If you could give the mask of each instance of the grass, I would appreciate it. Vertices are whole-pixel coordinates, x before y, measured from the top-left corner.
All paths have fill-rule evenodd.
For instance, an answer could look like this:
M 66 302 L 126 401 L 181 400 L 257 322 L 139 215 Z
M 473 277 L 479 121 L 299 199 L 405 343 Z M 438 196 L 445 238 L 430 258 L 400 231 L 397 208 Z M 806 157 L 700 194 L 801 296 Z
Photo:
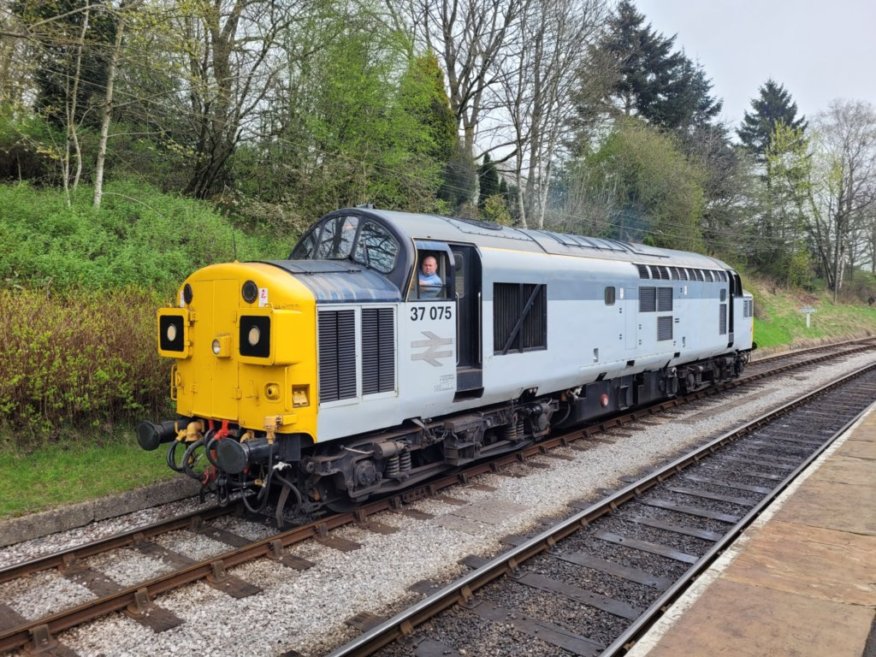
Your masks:
M 23 515 L 65 504 L 80 502 L 179 476 L 166 466 L 162 450 L 147 453 L 138 446 L 133 431 L 127 431 L 100 443 L 86 444 L 84 440 L 40 448 L 27 454 L 6 450 L 0 451 L 0 518 Z
M 748 280 L 745 288 L 753 292 L 755 299 L 755 313 L 754 336 L 759 348 L 769 348 L 783 346 L 801 346 L 829 339 L 838 339 L 876 333 L 876 306 L 872 307 L 863 302 L 834 303 L 829 293 L 807 293 L 802 291 L 777 289 L 766 282 Z M 812 307 L 816 309 L 810 319 L 810 328 L 806 327 L 806 315 L 800 311 L 804 307 Z

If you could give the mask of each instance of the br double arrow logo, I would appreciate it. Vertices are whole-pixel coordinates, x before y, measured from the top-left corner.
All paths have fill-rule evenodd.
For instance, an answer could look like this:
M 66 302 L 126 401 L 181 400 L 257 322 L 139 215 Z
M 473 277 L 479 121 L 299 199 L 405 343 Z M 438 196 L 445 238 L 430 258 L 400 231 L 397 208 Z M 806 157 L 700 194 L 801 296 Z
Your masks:
M 411 357 L 412 361 L 422 360 L 437 368 L 441 366 L 439 359 L 454 355 L 452 350 L 441 350 L 442 347 L 447 347 L 453 343 L 453 338 L 443 338 L 430 331 L 423 331 L 420 333 L 428 339 L 422 340 L 413 340 L 410 345 L 412 350 L 421 349 L 426 348 L 418 353 L 413 353 Z

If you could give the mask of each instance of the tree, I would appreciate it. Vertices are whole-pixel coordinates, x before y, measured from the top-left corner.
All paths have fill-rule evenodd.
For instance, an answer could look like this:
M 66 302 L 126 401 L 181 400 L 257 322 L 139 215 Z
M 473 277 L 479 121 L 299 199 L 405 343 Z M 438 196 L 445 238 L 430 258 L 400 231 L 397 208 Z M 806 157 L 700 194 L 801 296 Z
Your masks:
M 483 212 L 487 199 L 499 193 L 499 176 L 495 165 L 491 160 L 488 153 L 484 155 L 484 160 L 479 169 L 479 196 L 478 207 Z
M 867 229 L 864 222 L 873 216 L 872 209 L 876 200 L 876 112 L 871 104 L 859 101 L 834 101 L 828 110 L 818 116 L 816 136 L 813 140 L 814 152 L 813 176 L 806 190 L 809 214 L 809 232 L 820 268 L 835 298 L 842 287 L 847 270 L 853 264 L 858 240 Z
M 127 16 L 141 4 L 144 0 L 133 0 L 129 3 L 121 6 L 116 16 L 115 42 L 112 49 L 107 74 L 107 79 L 101 118 L 100 137 L 97 150 L 93 194 L 93 208 L 100 209 L 103 193 L 104 171 L 109 133 L 112 117 L 114 97 L 114 84 L 121 56 Z
M 67 126 L 71 118 L 76 125 L 89 118 L 91 126 L 99 123 L 96 115 L 87 116 L 93 105 L 92 96 L 102 96 L 106 83 L 108 60 L 106 47 L 115 41 L 115 25 L 111 4 L 105 0 L 14 0 L 12 9 L 18 17 L 30 38 L 41 44 L 37 51 L 35 79 L 37 90 L 34 108 L 58 126 Z
M 768 172 L 768 184 L 761 187 L 769 196 L 764 205 L 769 209 L 768 213 L 761 212 L 757 222 L 751 254 L 754 263 L 759 269 L 780 279 L 791 285 L 806 284 L 811 276 L 811 267 L 806 239 L 807 216 L 805 206 L 810 187 L 812 164 L 809 141 L 805 136 L 802 128 L 792 128 L 779 121 L 776 125 L 765 154 L 766 168 Z
M 457 143 L 455 119 L 448 120 L 446 96 L 440 86 L 441 72 L 427 56 L 411 58 L 410 38 L 386 25 L 372 9 L 339 1 L 321 4 L 322 11 L 311 13 L 284 33 L 285 67 L 278 75 L 271 99 L 262 112 L 257 153 L 247 148 L 246 158 L 237 158 L 237 165 L 246 165 L 235 182 L 237 189 L 275 203 L 294 206 L 307 217 L 335 208 L 366 203 L 415 210 L 434 210 L 443 169 L 454 161 Z
M 389 5 L 397 23 L 410 25 L 420 43 L 440 56 L 448 78 L 450 104 L 463 134 L 463 149 L 470 159 L 475 160 L 475 136 L 490 99 L 490 88 L 495 84 L 497 71 L 510 43 L 518 38 L 517 22 L 532 0 L 428 0 L 392 0 Z
M 759 91 L 759 97 L 751 101 L 752 112 L 746 111 L 737 133 L 743 145 L 757 157 L 759 161 L 764 161 L 777 125 L 780 123 L 791 129 L 805 132 L 807 124 L 803 116 L 797 117 L 797 105 L 792 101 L 790 93 L 780 84 L 769 78 Z
M 271 0 L 215 0 L 211 2 L 179 3 L 179 15 L 172 16 L 173 30 L 167 34 L 174 40 L 164 44 L 178 59 L 179 71 L 185 71 L 185 97 L 189 106 L 180 110 L 190 121 L 187 147 L 191 149 L 191 174 L 185 192 L 199 198 L 206 198 L 220 190 L 227 182 L 227 164 L 254 115 L 259 112 L 268 93 L 273 87 L 281 63 L 271 57 L 276 51 L 280 36 L 296 18 L 301 8 L 298 2 L 276 3 Z
M 637 119 L 619 121 L 600 148 L 588 156 L 576 173 L 586 181 L 586 188 L 593 197 L 603 199 L 607 221 L 602 235 L 626 240 L 645 241 L 658 246 L 700 251 L 703 246 L 699 223 L 704 203 L 703 172 L 687 161 L 674 138 L 658 131 Z M 573 180 L 566 184 L 574 188 Z
M 423 127 L 432 143 L 427 152 L 428 157 L 442 166 L 442 182 L 437 194 L 439 199 L 447 203 L 451 213 L 455 213 L 463 202 L 470 198 L 470 190 L 466 183 L 466 176 L 471 177 L 471 164 L 464 168 L 461 176 L 457 175 L 456 167 L 460 149 L 456 118 L 451 108 L 444 84 L 445 76 L 435 53 L 430 50 L 423 55 L 411 57 L 407 70 L 400 83 L 400 101 L 404 109 Z M 462 178 L 460 187 L 456 186 L 458 177 Z
M 603 19 L 605 8 L 603 0 L 546 0 L 531 5 L 521 13 L 518 29 L 521 36 L 516 48 L 503 59 L 498 88 L 499 99 L 509 118 L 509 145 L 514 147 L 511 158 L 513 178 L 520 191 L 516 210 L 518 222 L 525 227 L 531 220 L 537 227 L 543 227 L 551 180 L 551 170 L 565 141 L 563 134 L 574 109 L 573 94 L 577 66 L 595 37 Z
M 658 127 L 673 130 L 704 124 L 714 118 L 720 111 L 722 103 L 710 95 L 711 83 L 700 66 L 693 63 L 681 52 L 673 50 L 675 37 L 667 37 L 655 31 L 629 0 L 621 0 L 608 22 L 606 34 L 597 47 L 603 54 L 594 58 L 611 66 L 614 78 L 603 101 L 608 109 L 626 116 L 637 116 Z
M 752 177 L 750 163 L 747 157 L 730 141 L 728 128 L 719 123 L 693 126 L 689 131 L 678 134 L 678 147 L 686 156 L 689 163 L 703 174 L 702 182 L 704 197 L 703 213 L 700 222 L 704 240 L 710 251 L 720 253 L 730 260 L 744 255 L 740 234 L 744 231 L 751 207 L 750 199 L 751 189 L 757 186 L 758 181 Z
M 818 115 L 807 149 L 800 129 L 792 130 L 779 123 L 771 141 L 770 160 L 773 176 L 783 173 L 788 197 L 794 200 L 805 225 L 816 269 L 836 298 L 843 285 L 847 272 L 851 271 L 871 225 L 876 207 L 876 112 L 868 102 L 836 100 L 828 110 Z M 781 161 L 776 161 L 776 156 L 785 142 L 787 146 Z

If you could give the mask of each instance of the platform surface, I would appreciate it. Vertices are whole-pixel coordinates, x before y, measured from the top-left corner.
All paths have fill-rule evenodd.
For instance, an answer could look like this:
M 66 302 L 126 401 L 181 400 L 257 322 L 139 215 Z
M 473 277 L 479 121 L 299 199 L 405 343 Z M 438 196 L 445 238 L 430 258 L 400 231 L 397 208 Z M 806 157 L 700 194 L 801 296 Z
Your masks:
M 745 533 L 737 545 L 728 551 L 629 653 L 627 657 L 767 657 L 876 657 L 876 458 L 876 405 L 808 470 L 804 480 L 788 489 Z

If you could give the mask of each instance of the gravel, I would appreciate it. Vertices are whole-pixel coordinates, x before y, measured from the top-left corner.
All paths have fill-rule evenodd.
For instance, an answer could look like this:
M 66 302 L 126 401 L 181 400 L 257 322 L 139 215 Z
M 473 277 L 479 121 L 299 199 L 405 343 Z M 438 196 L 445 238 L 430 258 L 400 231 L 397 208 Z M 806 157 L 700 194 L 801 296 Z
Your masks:
M 15 544 L 0 550 L 0 569 L 25 561 L 81 545 L 109 536 L 154 523 L 163 519 L 209 508 L 215 504 L 208 502 L 201 505 L 195 497 L 151 508 L 102 521 L 92 523 L 86 526 Z
M 349 526 L 336 534 L 362 544 L 360 549 L 344 553 L 313 542 L 292 548 L 291 553 L 314 562 L 314 568 L 298 572 L 264 559 L 234 569 L 230 572 L 262 588 L 262 593 L 236 600 L 201 582 L 159 597 L 157 603 L 186 621 L 179 627 L 157 634 L 119 613 L 61 634 L 58 638 L 81 656 L 200 655 L 276 655 L 293 650 L 307 657 L 320 655 L 359 633 L 344 622 L 362 611 L 383 615 L 420 596 L 406 589 L 422 579 L 445 581 L 464 571 L 458 561 L 471 553 L 487 557 L 502 549 L 499 537 L 531 531 L 545 516 L 568 512 L 567 502 L 598 496 L 596 491 L 622 486 L 620 479 L 641 472 L 780 404 L 801 391 L 815 388 L 838 374 L 876 362 L 876 356 L 864 353 L 810 372 L 797 371 L 775 382 L 736 392 L 720 404 L 712 400 L 685 410 L 683 415 L 653 419 L 654 424 L 611 443 L 595 442 L 585 452 L 569 448 L 558 451 L 576 460 L 542 459 L 549 469 L 515 466 L 514 472 L 523 476 L 485 475 L 473 482 L 496 488 L 491 492 L 465 485 L 444 491 L 447 496 L 466 501 L 465 507 L 437 499 L 423 500 L 408 507 L 435 515 L 430 520 L 416 520 L 394 511 L 373 518 L 399 530 L 386 535 Z M 178 503 L 14 546 L 0 551 L 0 567 L 194 508 L 191 503 Z M 91 593 L 53 573 L 43 573 L 18 590 L 10 585 L 0 586 L 0 599 L 27 617 L 92 597 Z M 480 623 L 481 649 L 468 655 L 555 654 L 557 650 L 499 623 Z M 118 581 L 134 582 L 140 574 L 157 572 L 163 565 L 140 555 L 132 554 L 88 563 Z M 186 532 L 176 532 L 158 542 L 197 560 L 228 549 L 224 544 Z M 235 518 L 223 520 L 227 529 L 251 538 L 260 538 L 267 529 Z M 745 464 L 727 462 L 734 482 L 765 486 L 765 481 L 745 476 Z M 587 537 L 588 543 L 602 543 L 605 555 L 622 562 L 625 548 Z M 668 574 L 677 574 L 687 566 L 658 556 Z M 642 513 L 671 520 L 673 513 L 641 506 Z M 120 558 L 131 572 L 120 576 L 113 561 Z M 435 622 L 452 626 L 454 614 Z M 455 649 L 465 650 L 465 636 L 460 636 Z M 715 524 L 704 520 L 697 525 L 709 529 Z M 409 646 L 398 654 L 412 654 Z

